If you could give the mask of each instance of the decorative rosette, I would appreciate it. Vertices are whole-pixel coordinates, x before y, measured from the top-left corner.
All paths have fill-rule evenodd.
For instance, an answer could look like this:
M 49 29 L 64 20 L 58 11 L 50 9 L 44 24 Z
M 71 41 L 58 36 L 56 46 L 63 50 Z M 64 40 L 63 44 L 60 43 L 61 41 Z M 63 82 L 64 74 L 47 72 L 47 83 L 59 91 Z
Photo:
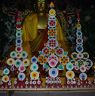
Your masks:
M 21 45 L 22 44 L 22 40 L 23 39 L 20 38 L 16 39 L 16 43 L 17 45 Z
M 78 59 L 82 59 L 83 58 L 83 54 L 82 53 L 78 53 L 77 56 Z
M 30 67 L 31 71 L 37 71 L 38 69 L 38 65 L 35 63 L 33 63 Z
M 86 71 L 86 66 L 84 65 L 83 64 L 80 68 L 80 70 L 82 73 Z
M 54 9 L 50 9 L 49 14 L 49 15 L 53 15 L 51 16 L 56 15 L 56 13 Z
M 43 64 L 47 62 L 47 57 L 43 56 L 45 55 L 40 55 L 38 58 L 38 62 L 43 65 Z
M 90 59 L 86 59 L 86 64 L 85 64 L 88 71 L 93 65 L 93 63 Z
M 59 58 L 59 62 L 64 65 L 66 65 L 69 61 L 69 57 L 64 56 Z
M 52 54 L 48 57 L 48 61 L 52 60 L 53 58 L 58 64 L 58 57 L 56 55 Z
M 24 65 L 20 65 L 19 70 L 20 72 L 24 72 L 26 69 Z
M 21 57 L 24 59 L 27 58 L 28 55 L 26 51 L 22 51 L 21 53 Z
M 48 39 L 48 47 L 50 47 L 52 49 L 57 47 L 58 46 L 58 42 L 54 39 L 50 39 L 49 41 Z
M 38 80 L 39 78 L 39 72 L 34 71 L 30 73 L 30 78 L 33 80 Z
M 12 66 L 12 65 L 16 64 L 15 63 L 14 59 L 10 58 L 7 60 L 7 64 Z
M 82 44 L 83 43 L 83 39 L 81 38 L 77 38 L 76 41 L 77 44 Z
M 80 68 L 83 64 L 84 66 L 86 62 L 85 61 L 81 59 L 82 60 L 77 60 L 76 63 Z
M 82 33 L 79 29 L 79 32 L 78 29 L 76 33 L 77 37 L 82 38 Z
M 61 48 L 57 48 L 56 51 L 56 55 L 60 56 L 61 58 L 63 56 L 64 50 Z
M 9 81 L 9 77 L 6 75 L 2 77 L 2 81 L 6 83 Z
M 31 59 L 31 63 L 37 63 L 37 59 L 34 55 Z
M 42 49 L 42 53 L 46 55 L 47 57 L 50 53 L 50 51 L 48 47 L 46 47 Z
M 22 52 L 23 48 L 21 46 L 17 46 L 19 47 L 16 47 L 16 52 Z
M 24 73 L 19 73 L 18 76 L 18 80 L 21 81 L 25 80 L 26 77 Z
M 16 51 L 12 51 L 10 54 L 11 59 L 12 58 L 16 58 L 17 56 L 17 52 Z
M 50 20 L 48 23 L 49 26 L 51 27 L 55 27 L 56 25 L 56 21 L 54 20 Z
M 23 61 L 23 65 L 26 67 L 30 65 L 30 61 L 28 59 L 24 59 Z
M 55 20 L 56 22 L 56 20 L 55 16 L 50 16 L 49 18 L 48 16 L 48 21 L 53 20 Z
M 49 30 L 48 31 L 48 35 L 53 38 L 53 36 L 54 38 L 57 34 L 56 30 L 52 29 L 51 29 Z
M 83 57 L 84 59 L 88 59 L 89 58 L 89 54 L 87 52 L 83 52 Z
M 10 72 L 11 71 L 7 68 L 6 67 L 3 71 L 4 76 L 5 75 L 8 75 Z
M 72 71 L 67 71 L 66 74 L 67 79 L 73 79 L 75 77 L 75 73 Z
M 83 45 L 80 44 L 76 46 L 76 50 L 79 54 L 79 52 L 83 52 Z
M 49 62 L 49 66 L 52 67 L 56 67 L 56 66 L 58 62 L 55 61 L 57 60 L 51 59 Z
M 66 69 L 70 71 L 73 70 L 74 67 L 72 63 L 70 62 L 66 64 Z
M 85 73 L 81 73 L 79 76 L 80 80 L 86 80 L 87 78 L 87 74 Z
M 50 49 L 50 53 L 53 54 L 55 54 L 55 49 Z
M 20 67 L 21 64 L 22 66 L 22 61 L 20 59 L 16 59 L 18 60 L 15 60 L 15 65 L 16 67 Z
M 21 30 L 17 30 L 16 33 L 16 37 L 18 38 L 22 36 L 22 34 Z
M 77 53 L 75 52 L 74 51 L 71 55 L 72 60 L 73 59 L 77 59 Z
M 51 68 L 49 71 L 49 76 L 53 78 L 57 77 L 58 75 L 58 69 L 56 68 Z

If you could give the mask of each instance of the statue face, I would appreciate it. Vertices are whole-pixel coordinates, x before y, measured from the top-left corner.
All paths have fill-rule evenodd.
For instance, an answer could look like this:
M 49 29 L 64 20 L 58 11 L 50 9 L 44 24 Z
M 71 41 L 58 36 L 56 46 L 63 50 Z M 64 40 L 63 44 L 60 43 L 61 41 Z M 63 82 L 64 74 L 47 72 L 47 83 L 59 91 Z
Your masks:
M 38 10 L 41 12 L 45 10 L 45 0 L 38 0 Z

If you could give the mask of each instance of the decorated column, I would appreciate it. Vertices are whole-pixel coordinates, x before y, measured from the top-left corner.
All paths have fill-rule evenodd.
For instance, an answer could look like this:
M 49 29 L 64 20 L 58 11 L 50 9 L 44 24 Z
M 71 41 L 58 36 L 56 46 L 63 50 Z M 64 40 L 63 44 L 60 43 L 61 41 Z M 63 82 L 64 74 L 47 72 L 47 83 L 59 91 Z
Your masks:
M 84 52 L 83 39 L 83 35 L 81 29 L 80 19 L 79 14 L 76 15 L 78 16 L 77 20 L 76 29 L 77 27 L 76 34 L 76 52 L 73 52 L 71 55 L 72 61 L 74 64 L 74 69 L 77 74 L 79 74 L 79 79 L 76 79 L 77 84 L 76 82 L 77 87 L 86 87 L 84 86 L 89 87 L 91 86 L 91 82 L 88 77 L 87 74 L 87 73 L 91 68 L 93 66 L 93 62 L 89 59 L 89 54 L 86 52 Z

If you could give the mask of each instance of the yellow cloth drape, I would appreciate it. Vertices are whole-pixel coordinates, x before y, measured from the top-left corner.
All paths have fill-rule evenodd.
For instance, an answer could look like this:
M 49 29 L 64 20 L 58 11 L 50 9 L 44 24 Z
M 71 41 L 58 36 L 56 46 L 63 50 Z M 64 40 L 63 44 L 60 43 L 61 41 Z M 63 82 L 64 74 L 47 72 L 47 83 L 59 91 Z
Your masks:
M 56 23 L 57 33 L 57 39 L 60 45 L 60 47 L 61 47 L 66 51 L 68 51 L 69 46 L 64 32 L 62 29 L 62 28 L 59 22 L 58 23 L 58 18 L 57 21 L 57 25 Z
M 22 27 L 23 33 L 23 40 L 26 41 L 32 41 L 36 38 L 37 34 L 37 27 L 38 23 L 37 14 L 33 14 L 29 15 L 26 17 L 24 22 L 23 23 L 23 29 Z

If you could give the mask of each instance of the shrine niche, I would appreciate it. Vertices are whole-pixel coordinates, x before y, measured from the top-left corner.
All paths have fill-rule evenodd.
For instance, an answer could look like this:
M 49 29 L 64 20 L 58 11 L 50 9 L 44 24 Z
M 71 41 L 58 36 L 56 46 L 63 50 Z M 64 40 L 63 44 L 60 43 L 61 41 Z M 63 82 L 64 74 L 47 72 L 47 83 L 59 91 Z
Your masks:
M 17 15 L 16 22 L 16 35 L 15 33 L 16 38 L 15 43 L 14 50 L 11 51 L 5 62 L 6 62 L 3 68 L 2 77 L 0 83 L 0 89 L 3 90 L 17 90 L 21 89 L 25 90 L 29 89 L 30 90 L 64 90 L 69 88 L 70 90 L 76 89 L 83 88 L 81 89 L 90 88 L 95 88 L 95 83 L 94 74 L 88 73 L 90 72 L 94 73 L 95 66 L 90 58 L 89 54 L 84 50 L 83 41 L 82 27 L 80 23 L 80 18 L 78 13 L 77 15 L 75 32 L 76 40 L 75 51 L 70 54 L 65 46 L 69 44 L 64 45 L 66 41 L 62 41 L 65 37 L 61 32 L 62 30 L 57 18 L 55 7 L 53 2 L 51 2 L 48 14 L 47 26 L 40 27 L 42 28 L 40 29 L 34 29 L 37 31 L 46 32 L 48 33 L 43 33 L 45 37 L 41 38 L 42 37 L 37 38 L 37 42 L 35 39 L 31 42 L 31 41 L 29 37 L 33 38 L 30 31 L 30 33 L 25 32 L 25 29 L 27 25 L 28 24 L 24 25 L 26 19 L 22 17 L 22 12 L 18 11 L 16 15 Z M 42 46 L 39 46 L 38 42 L 40 42 Z M 33 54 L 31 53 L 33 48 L 34 52 L 35 51 Z M 39 47 L 42 50 L 38 51 Z M 34 16 L 37 20 L 36 16 L 34 13 Z M 45 2 L 42 0 L 42 4 Z M 30 46 L 30 44 L 32 46 L 32 50 Z M 35 45 L 33 44 L 38 44 L 38 46 Z M 43 40 L 47 41 L 45 43 Z M 42 41 L 38 41 L 41 39 Z M 47 39 L 43 39 L 44 38 L 45 38 Z M 35 47 L 36 46 L 37 50 Z

